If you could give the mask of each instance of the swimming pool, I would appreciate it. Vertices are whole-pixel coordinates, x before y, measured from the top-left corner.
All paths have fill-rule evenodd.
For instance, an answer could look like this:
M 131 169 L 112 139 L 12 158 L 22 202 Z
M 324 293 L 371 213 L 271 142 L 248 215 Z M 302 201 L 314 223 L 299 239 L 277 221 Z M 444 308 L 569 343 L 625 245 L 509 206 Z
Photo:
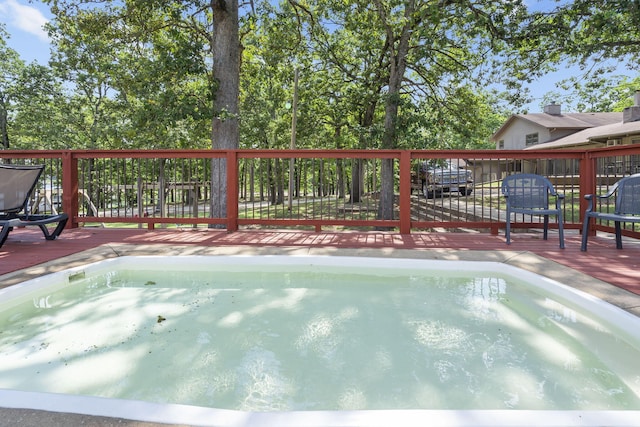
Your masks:
M 207 413 L 201 422 L 213 425 L 240 425 L 248 417 L 269 424 L 275 418 L 297 425 L 362 425 L 364 420 L 376 425 L 389 416 L 399 424 L 456 420 L 462 425 L 496 425 L 495 411 L 502 419 L 545 426 L 545 419 L 557 424 L 559 417 L 573 417 L 574 421 L 623 425 L 637 416 L 640 380 L 633 366 L 639 354 L 638 318 L 608 304 L 539 276 L 498 263 L 461 263 L 441 261 L 329 257 L 183 257 L 168 259 L 153 257 L 125 257 L 39 279 L 1 292 L 0 299 L 13 306 L 22 301 L 26 306 L 3 310 L 1 339 L 11 350 L 0 353 L 3 363 L 0 387 L 14 391 L 1 394 L 2 402 L 27 398 L 33 393 L 56 392 L 56 401 L 73 402 L 72 394 L 104 396 L 100 398 L 75 397 L 74 408 L 107 407 L 153 406 L 153 411 L 137 409 L 135 413 Z M 23 313 L 29 305 L 43 317 L 30 332 Z M 172 396 L 162 382 L 143 385 L 156 379 L 179 385 Z M 204 401 L 185 398 L 198 386 Z M 106 359 L 106 347 L 115 350 L 115 359 Z M 59 315 L 60 306 L 67 306 L 71 311 Z M 59 319 L 68 329 L 52 325 Z M 28 388 L 18 382 L 30 377 Z M 140 335 L 154 340 L 143 344 Z M 189 286 L 182 286 L 189 271 Z M 16 336 L 28 337 L 19 345 Z M 121 304 L 132 300 L 133 309 Z M 101 384 L 100 392 L 89 388 Z

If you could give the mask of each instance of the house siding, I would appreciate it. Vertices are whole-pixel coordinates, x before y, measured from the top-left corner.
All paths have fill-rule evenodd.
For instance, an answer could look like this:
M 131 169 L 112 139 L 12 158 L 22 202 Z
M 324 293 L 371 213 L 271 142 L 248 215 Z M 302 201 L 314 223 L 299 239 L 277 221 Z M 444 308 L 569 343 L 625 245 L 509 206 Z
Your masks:
M 526 135 L 536 133 L 538 134 L 538 143 L 542 143 L 550 140 L 551 134 L 548 129 L 530 122 L 522 120 L 516 120 L 501 136 L 501 140 L 505 141 L 503 149 L 508 150 L 524 149 L 526 146 Z M 500 149 L 498 143 L 496 143 L 496 148 Z

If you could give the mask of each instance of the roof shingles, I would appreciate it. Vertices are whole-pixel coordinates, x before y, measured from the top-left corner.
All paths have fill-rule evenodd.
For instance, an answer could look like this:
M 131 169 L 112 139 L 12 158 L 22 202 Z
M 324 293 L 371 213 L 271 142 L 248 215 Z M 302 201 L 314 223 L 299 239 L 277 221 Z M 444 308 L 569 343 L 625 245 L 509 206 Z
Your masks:
M 559 115 L 552 115 L 544 113 L 522 114 L 516 115 L 518 118 L 532 122 L 547 128 L 583 129 L 617 123 L 622 121 L 622 112 L 605 112 L 603 113 L 570 113 Z

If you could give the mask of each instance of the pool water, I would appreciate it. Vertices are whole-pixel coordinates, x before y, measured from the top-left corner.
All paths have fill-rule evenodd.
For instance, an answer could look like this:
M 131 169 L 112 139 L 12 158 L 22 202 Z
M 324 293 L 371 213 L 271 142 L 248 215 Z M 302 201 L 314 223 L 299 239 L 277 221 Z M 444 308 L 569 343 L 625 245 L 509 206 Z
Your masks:
M 536 275 L 523 275 L 495 263 L 470 263 L 472 268 L 432 261 L 353 258 L 339 262 L 310 257 L 233 257 L 123 258 L 54 276 L 56 282 L 43 287 L 42 280 L 27 285 L 30 291 L 7 293 L 0 304 L 0 388 L 182 404 L 245 411 L 282 411 L 390 409 L 640 410 L 640 344 L 638 318 Z M 613 312 L 624 320 L 625 328 L 604 318 Z M 591 303 L 598 307 L 594 312 L 585 311 Z

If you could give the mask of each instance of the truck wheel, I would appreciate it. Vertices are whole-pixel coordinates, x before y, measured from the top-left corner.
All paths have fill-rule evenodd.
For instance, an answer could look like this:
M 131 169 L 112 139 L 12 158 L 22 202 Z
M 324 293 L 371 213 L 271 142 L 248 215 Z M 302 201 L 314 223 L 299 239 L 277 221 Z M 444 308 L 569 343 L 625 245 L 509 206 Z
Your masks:
M 464 188 L 460 188 L 460 190 L 459 192 L 465 196 L 468 196 L 472 194 L 473 190 L 474 189 Z
M 428 199 L 433 198 L 435 198 L 435 192 L 433 191 L 429 191 L 427 185 L 425 185 L 427 184 L 423 185 L 423 192 L 424 196 Z

